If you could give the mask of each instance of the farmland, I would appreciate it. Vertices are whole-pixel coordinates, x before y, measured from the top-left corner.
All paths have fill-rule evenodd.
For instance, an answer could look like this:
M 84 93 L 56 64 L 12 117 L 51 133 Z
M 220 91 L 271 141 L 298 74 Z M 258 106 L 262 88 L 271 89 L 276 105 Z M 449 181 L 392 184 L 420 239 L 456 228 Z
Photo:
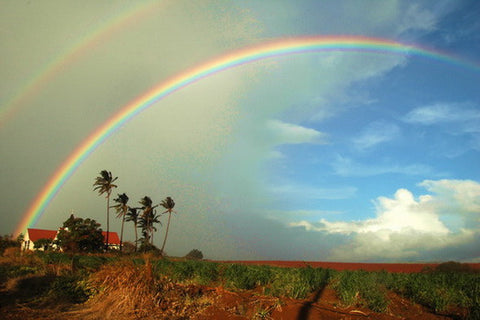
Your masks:
M 0 311 L 6 319 L 261 319 L 368 319 L 478 319 L 480 315 L 480 277 L 478 264 L 466 265 L 455 263 L 421 265 L 417 264 L 337 264 L 331 263 L 262 261 L 222 262 L 159 258 L 152 255 L 69 255 L 53 252 L 23 254 L 8 251 L 0 260 Z

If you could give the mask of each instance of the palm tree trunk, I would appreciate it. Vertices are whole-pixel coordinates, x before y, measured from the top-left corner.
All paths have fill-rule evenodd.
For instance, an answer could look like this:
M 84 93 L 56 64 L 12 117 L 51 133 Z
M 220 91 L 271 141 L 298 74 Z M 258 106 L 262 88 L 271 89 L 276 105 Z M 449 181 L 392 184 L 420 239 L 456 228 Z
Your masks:
M 171 212 L 169 212 L 169 215 L 167 225 L 165 236 L 161 250 L 161 254 L 163 255 L 164 249 L 166 242 L 168 234 L 170 221 L 171 216 Z
M 137 225 L 138 224 L 134 223 L 135 231 L 135 252 L 137 252 L 138 238 L 137 229 Z
M 154 239 L 153 235 L 154 237 L 153 221 L 152 223 L 151 236 L 150 240 L 151 238 L 151 245 L 153 246 Z
M 109 199 L 110 195 L 108 192 L 107 197 L 107 230 L 106 241 L 105 248 L 107 252 L 109 248 Z
M 125 211 L 123 212 L 122 223 L 121 229 L 120 246 L 120 251 L 122 251 L 123 245 L 123 232 L 124 228 L 125 216 Z

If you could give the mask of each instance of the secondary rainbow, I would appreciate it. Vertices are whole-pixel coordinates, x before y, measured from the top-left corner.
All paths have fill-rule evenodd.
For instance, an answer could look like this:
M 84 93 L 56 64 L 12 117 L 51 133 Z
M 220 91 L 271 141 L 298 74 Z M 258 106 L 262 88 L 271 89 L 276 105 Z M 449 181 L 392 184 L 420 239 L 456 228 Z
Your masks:
M 200 80 L 226 70 L 257 61 L 275 57 L 318 52 L 342 51 L 365 52 L 379 54 L 391 54 L 408 56 L 413 55 L 461 66 L 470 69 L 480 72 L 480 65 L 465 61 L 447 54 L 413 45 L 377 38 L 331 36 L 329 37 L 309 37 L 282 39 L 261 44 L 232 52 L 224 55 L 179 74 L 159 84 L 126 105 L 93 132 L 75 149 L 55 172 L 24 214 L 14 233 L 18 234 L 24 231 L 28 226 L 34 226 L 58 191 L 69 178 L 88 156 L 110 136 L 122 126 L 141 112 L 167 96 Z
M 16 111 L 20 110 L 22 106 L 26 105 L 29 99 L 37 93 L 57 75 L 63 71 L 84 55 L 89 53 L 94 48 L 101 45 L 116 34 L 137 21 L 144 19 L 154 11 L 162 3 L 150 2 L 146 2 L 127 6 L 88 32 L 69 46 L 62 50 L 54 57 L 40 68 L 32 73 L 29 80 L 10 98 L 0 110 L 0 127 L 10 119 Z

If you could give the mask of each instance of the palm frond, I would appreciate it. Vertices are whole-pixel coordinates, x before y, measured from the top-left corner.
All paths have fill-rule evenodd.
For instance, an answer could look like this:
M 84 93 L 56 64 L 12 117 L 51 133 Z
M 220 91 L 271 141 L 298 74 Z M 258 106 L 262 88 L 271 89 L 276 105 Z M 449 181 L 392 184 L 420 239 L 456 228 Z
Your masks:
M 172 212 L 175 205 L 175 204 L 174 200 L 170 197 L 166 197 L 160 204 L 162 206 L 167 210 L 163 213 L 169 212 Z

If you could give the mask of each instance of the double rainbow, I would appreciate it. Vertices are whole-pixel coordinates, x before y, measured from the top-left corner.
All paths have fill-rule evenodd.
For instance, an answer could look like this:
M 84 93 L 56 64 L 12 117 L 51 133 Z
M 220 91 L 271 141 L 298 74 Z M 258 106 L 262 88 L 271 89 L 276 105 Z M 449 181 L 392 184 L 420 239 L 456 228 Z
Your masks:
M 15 235 L 23 232 L 26 228 L 35 224 L 41 216 L 58 191 L 90 154 L 122 126 L 138 114 L 167 96 L 196 82 L 220 72 L 257 61 L 279 56 L 319 52 L 342 51 L 362 52 L 382 54 L 410 55 L 419 56 L 480 71 L 480 65 L 462 60 L 447 54 L 413 45 L 377 38 L 332 36 L 330 37 L 317 37 L 282 39 L 235 51 L 193 68 L 162 82 L 126 105 L 93 132 L 75 149 L 55 172 L 25 212 L 15 230 Z
M 5 123 L 28 102 L 29 99 L 43 89 L 50 81 L 84 55 L 88 53 L 99 44 L 115 35 L 137 21 L 144 19 L 154 11 L 161 4 L 154 2 L 147 2 L 143 3 L 139 2 L 131 5 L 126 6 L 117 13 L 88 32 L 69 46 L 62 50 L 49 61 L 33 72 L 29 79 L 5 104 L 0 110 L 0 127 Z

